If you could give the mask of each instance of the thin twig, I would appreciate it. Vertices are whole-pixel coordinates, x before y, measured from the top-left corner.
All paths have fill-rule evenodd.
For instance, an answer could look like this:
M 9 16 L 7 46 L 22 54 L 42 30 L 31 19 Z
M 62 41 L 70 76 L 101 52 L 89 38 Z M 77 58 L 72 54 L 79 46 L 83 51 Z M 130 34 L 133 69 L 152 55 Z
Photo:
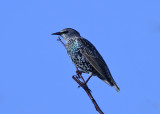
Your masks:
M 78 74 L 71 77 L 79 84 L 79 86 L 83 88 L 91 100 L 94 105 L 96 109 L 100 114 L 104 114 L 102 111 L 93 97 L 91 93 L 91 91 L 88 87 L 87 84 L 88 80 L 93 76 L 91 76 L 85 81 L 82 75 L 80 74 L 82 74 L 81 70 L 80 72 L 76 66 L 75 65 L 76 69 L 76 74 Z M 65 48 L 65 45 L 61 40 L 59 36 L 57 40 L 61 42 Z M 82 81 L 80 81 L 81 78 Z
M 63 45 L 65 48 L 65 45 L 62 41 L 59 36 L 58 37 L 57 41 L 60 41 Z

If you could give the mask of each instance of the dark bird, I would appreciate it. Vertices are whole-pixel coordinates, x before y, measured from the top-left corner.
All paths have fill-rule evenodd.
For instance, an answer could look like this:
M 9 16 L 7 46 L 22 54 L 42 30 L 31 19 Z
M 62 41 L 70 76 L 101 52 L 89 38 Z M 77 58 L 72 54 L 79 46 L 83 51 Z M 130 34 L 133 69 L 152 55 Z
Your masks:
M 71 28 L 66 28 L 59 32 L 54 33 L 51 35 L 60 35 L 65 41 L 65 47 L 69 56 L 75 65 L 77 67 L 81 69 L 83 71 L 81 72 L 87 73 L 91 76 L 97 76 L 102 80 L 111 86 L 114 86 L 117 91 L 119 91 L 120 90 L 113 78 L 106 63 L 93 44 L 86 39 L 82 37 L 81 37 L 79 32 Z

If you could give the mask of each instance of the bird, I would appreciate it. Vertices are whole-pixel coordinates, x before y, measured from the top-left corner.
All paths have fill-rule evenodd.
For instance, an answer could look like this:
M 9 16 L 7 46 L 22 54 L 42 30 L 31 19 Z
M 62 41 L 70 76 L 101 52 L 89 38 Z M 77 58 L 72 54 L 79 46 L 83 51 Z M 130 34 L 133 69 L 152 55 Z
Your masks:
M 115 88 L 119 93 L 120 89 L 114 80 L 106 63 L 103 58 L 100 54 L 96 48 L 91 42 L 86 39 L 82 37 L 81 37 L 80 33 L 76 30 L 72 28 L 66 28 L 58 32 L 50 34 L 53 35 L 59 35 L 65 40 L 65 44 L 64 44 L 68 54 L 72 61 L 75 65 L 77 68 L 81 69 L 83 73 L 86 73 L 90 75 L 88 76 L 96 76 L 102 80 L 106 83 Z

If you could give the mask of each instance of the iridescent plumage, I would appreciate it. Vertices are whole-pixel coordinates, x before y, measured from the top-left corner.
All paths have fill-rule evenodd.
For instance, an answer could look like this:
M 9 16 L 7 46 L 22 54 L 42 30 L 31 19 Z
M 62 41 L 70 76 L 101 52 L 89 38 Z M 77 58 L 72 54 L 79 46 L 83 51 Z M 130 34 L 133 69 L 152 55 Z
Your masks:
M 59 32 L 55 33 L 52 34 L 55 35 L 61 35 L 64 39 L 66 43 L 65 44 L 66 49 L 69 56 L 75 65 L 76 66 L 82 70 L 82 71 L 91 75 L 95 75 L 99 77 L 102 80 L 111 86 L 114 86 L 117 91 L 119 91 L 120 90 L 113 78 L 109 70 L 107 65 L 102 57 L 97 50 L 94 45 L 90 43 L 87 39 L 81 37 L 79 33 L 75 30 L 71 28 L 66 28 Z

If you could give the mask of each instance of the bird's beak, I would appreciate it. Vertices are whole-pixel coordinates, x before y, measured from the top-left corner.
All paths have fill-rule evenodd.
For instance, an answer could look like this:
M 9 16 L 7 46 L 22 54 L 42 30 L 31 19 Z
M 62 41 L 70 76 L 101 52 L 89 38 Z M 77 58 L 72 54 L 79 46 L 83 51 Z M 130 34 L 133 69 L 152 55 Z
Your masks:
M 53 33 L 50 35 L 61 35 L 63 33 L 59 32 L 55 32 L 57 33 Z

